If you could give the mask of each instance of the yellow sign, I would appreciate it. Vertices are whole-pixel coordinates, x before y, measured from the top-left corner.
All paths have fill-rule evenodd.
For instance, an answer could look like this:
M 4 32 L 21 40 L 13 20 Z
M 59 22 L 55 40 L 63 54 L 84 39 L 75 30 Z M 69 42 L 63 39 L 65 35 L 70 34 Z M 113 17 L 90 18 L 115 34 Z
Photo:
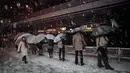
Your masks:
M 92 31 L 92 27 L 87 27 L 87 31 Z

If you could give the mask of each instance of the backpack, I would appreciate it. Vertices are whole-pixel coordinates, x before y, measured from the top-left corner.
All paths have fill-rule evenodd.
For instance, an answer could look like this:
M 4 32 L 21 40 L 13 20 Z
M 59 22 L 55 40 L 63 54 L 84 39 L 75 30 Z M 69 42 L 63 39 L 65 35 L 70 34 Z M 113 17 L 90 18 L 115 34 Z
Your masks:
M 49 39 L 48 42 L 49 47 L 50 46 L 54 46 L 54 44 L 53 40 Z

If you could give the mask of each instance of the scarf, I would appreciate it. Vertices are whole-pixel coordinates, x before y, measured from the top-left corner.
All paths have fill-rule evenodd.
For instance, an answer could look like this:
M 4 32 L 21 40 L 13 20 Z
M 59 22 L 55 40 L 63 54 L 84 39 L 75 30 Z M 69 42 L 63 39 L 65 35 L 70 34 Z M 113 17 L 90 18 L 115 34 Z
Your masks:
M 27 41 L 25 40 L 23 41 L 26 47 L 27 47 Z

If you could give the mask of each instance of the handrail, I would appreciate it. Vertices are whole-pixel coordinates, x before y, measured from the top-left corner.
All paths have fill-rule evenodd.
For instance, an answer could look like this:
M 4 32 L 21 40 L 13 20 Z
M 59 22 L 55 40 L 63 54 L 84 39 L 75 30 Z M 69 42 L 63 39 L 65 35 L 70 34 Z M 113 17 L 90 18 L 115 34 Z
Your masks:
M 106 47 L 109 49 L 120 49 L 118 48 L 126 50 L 130 50 L 130 48 L 118 47 Z M 87 46 L 84 48 L 96 48 L 96 46 Z M 70 47 L 74 47 L 71 45 L 66 45 L 66 46 Z
M 117 61 L 120 62 L 121 62 L 121 59 L 125 59 L 130 60 L 130 55 L 129 57 L 123 56 L 123 51 L 125 50 L 129 50 L 130 52 L 130 48 L 118 47 L 108 47 L 108 50 L 117 50 L 115 51 L 114 52 L 114 56 L 110 54 L 109 53 L 109 57 L 116 58 L 117 58 Z M 86 46 L 85 49 L 90 49 L 94 51 L 91 53 L 86 53 L 86 55 L 88 55 L 97 56 L 95 52 L 96 48 L 96 46 Z M 68 50 L 74 46 L 71 45 L 66 45 L 66 49 Z M 67 51 L 68 54 L 73 54 L 74 53 L 74 49 L 70 49 L 73 51 L 69 52 L 71 51 Z M 54 46 L 57 47 L 57 45 Z M 67 49 L 67 47 L 68 47 L 68 48 Z

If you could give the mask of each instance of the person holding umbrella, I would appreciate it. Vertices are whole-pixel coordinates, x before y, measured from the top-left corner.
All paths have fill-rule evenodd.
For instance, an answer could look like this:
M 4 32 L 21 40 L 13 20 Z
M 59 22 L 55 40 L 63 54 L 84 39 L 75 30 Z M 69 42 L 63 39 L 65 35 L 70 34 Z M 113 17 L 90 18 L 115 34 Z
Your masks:
M 106 35 L 110 34 L 109 33 L 114 31 L 115 29 L 114 30 L 111 26 L 105 25 L 103 25 L 97 24 L 97 27 L 92 31 L 92 35 L 96 37 L 96 43 L 98 55 L 97 61 L 98 61 L 97 65 L 99 68 L 103 67 L 102 63 L 102 59 L 104 63 L 106 69 L 114 70 L 114 68 L 113 68 L 109 65 L 108 58 L 108 52 L 107 47 L 109 40 Z
M 19 43 L 17 51 L 18 52 L 20 53 L 21 51 L 22 59 L 25 63 L 27 63 L 27 59 L 28 51 L 28 47 L 27 42 L 25 37 L 22 37 L 22 41 Z
M 75 49 L 75 62 L 76 66 L 78 63 L 78 53 L 80 53 L 80 61 L 81 65 L 84 65 L 83 58 L 83 49 L 86 44 L 86 43 L 83 36 L 80 31 L 77 31 L 75 35 L 73 35 L 73 46 Z
M 50 59 L 51 58 L 53 58 L 53 54 L 54 42 L 54 37 L 55 39 L 54 35 L 53 35 L 50 33 L 49 32 L 46 36 L 47 42 L 47 46 Z
M 35 45 L 38 47 L 39 51 L 38 52 L 39 56 L 43 56 L 43 51 L 42 44 L 43 46 L 43 41 L 40 42 Z
M 54 42 L 58 44 L 59 52 L 59 60 L 61 60 L 65 61 L 65 41 L 66 43 L 65 39 L 66 41 L 66 36 L 65 31 L 62 30 L 62 33 L 59 34 L 55 37 Z
M 43 47 L 45 36 L 45 34 L 41 34 L 43 33 L 39 34 L 32 39 L 32 42 L 37 45 L 35 46 L 38 48 L 38 52 L 39 56 L 43 56 Z
M 112 68 L 109 64 L 108 59 L 108 55 L 107 51 L 108 53 L 107 47 L 108 41 L 109 41 L 107 37 L 108 36 L 102 35 L 101 36 L 97 36 L 96 40 L 96 44 L 98 49 L 97 48 L 98 55 L 98 59 L 97 57 L 98 63 L 99 64 L 97 64 L 99 68 L 103 67 L 102 63 L 102 59 L 104 63 L 106 69 L 114 70 L 114 68 Z

